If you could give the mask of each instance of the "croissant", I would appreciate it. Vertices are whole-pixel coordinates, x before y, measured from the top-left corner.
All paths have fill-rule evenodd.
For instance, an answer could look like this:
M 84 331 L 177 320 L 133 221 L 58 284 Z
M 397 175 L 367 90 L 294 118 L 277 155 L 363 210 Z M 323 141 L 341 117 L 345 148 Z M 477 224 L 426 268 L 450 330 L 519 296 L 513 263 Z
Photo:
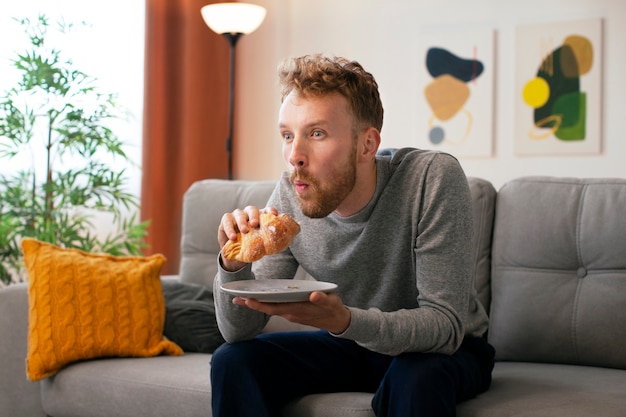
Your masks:
M 294 236 L 300 232 L 300 225 L 292 218 L 286 214 L 275 215 L 270 213 L 261 213 L 260 218 L 260 227 L 251 229 L 246 233 L 238 233 L 236 241 L 228 241 L 222 249 L 222 254 L 225 259 L 249 263 L 254 262 L 265 256 L 279 253 L 286 249 Z

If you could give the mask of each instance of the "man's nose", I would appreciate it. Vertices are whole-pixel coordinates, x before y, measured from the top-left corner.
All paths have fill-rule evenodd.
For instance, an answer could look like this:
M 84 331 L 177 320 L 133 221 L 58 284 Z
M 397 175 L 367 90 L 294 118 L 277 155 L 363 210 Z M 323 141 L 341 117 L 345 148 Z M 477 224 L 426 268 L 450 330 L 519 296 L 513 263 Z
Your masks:
M 300 168 L 305 166 L 306 162 L 306 157 L 305 146 L 304 141 L 296 137 L 293 141 L 291 145 L 291 149 L 289 157 L 289 163 L 294 167 Z

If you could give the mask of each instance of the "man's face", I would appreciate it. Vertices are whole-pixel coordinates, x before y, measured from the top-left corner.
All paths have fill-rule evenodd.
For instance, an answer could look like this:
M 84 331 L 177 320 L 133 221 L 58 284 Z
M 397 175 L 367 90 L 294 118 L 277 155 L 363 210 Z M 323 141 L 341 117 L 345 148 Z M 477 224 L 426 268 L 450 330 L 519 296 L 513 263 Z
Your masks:
M 339 94 L 332 94 L 324 96 L 297 96 L 293 92 L 284 99 L 279 112 L 279 126 L 283 144 L 283 157 L 291 172 L 291 180 L 303 213 L 308 217 L 321 218 L 338 209 L 353 189 L 356 181 L 356 142 L 353 129 L 353 119 L 346 98 Z

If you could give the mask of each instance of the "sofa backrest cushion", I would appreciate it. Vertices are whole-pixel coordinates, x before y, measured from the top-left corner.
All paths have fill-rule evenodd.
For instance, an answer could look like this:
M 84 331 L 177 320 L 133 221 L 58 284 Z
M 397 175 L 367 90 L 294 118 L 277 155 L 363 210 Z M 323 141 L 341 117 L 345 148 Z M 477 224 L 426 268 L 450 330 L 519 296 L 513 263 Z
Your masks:
M 265 207 L 268 200 L 276 184 L 276 181 L 254 181 L 210 179 L 194 182 L 183 196 L 183 206 L 181 242 L 181 259 L 179 273 L 181 281 L 205 285 L 212 289 L 213 280 L 217 272 L 217 259 L 220 249 L 217 239 L 217 232 L 223 214 L 250 205 Z
M 626 369 L 626 248 L 626 179 L 582 179 L 539 177 L 526 177 L 509 182 L 499 190 L 497 200 L 492 255 L 493 259 L 491 287 L 492 297 L 489 339 L 496 349 L 498 360 L 547 362 L 602 366 Z
M 473 243 L 474 257 L 474 284 L 479 300 L 487 312 L 489 312 L 491 291 L 490 290 L 491 262 L 491 253 L 493 226 L 495 214 L 496 191 L 492 184 L 488 181 L 477 177 L 468 177 L 468 181 L 472 199 L 472 206 L 474 222 L 474 239 Z

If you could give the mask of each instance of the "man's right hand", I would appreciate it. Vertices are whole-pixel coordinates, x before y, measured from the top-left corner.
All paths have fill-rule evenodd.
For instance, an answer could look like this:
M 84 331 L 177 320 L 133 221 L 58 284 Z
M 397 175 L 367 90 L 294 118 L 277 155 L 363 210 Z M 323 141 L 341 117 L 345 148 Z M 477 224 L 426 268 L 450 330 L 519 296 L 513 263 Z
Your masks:
M 221 249 L 229 240 L 236 241 L 238 232 L 247 233 L 251 228 L 259 227 L 260 221 L 260 213 L 264 212 L 278 214 L 275 208 L 268 207 L 261 210 L 257 207 L 253 206 L 248 206 L 243 209 L 237 209 L 230 213 L 225 213 L 222 217 L 218 232 L 218 241 Z M 243 268 L 246 264 L 242 262 L 228 260 L 220 256 L 222 267 L 226 270 L 232 272 Z

